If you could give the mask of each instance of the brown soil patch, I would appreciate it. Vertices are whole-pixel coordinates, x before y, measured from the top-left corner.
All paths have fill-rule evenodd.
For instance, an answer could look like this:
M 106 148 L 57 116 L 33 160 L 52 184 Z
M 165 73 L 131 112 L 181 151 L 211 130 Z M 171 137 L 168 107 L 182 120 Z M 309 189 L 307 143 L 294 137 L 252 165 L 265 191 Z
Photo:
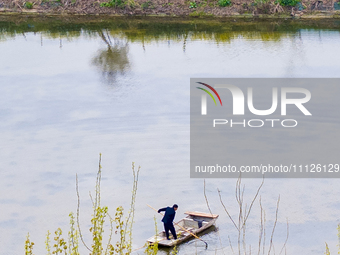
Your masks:
M 31 13 L 64 14 L 87 14 L 98 15 L 102 14 L 119 15 L 134 15 L 180 16 L 233 16 L 242 15 L 257 16 L 262 14 L 271 15 L 278 15 L 283 14 L 295 17 L 300 17 L 306 14 L 320 13 L 324 16 L 337 14 L 334 10 L 334 0 L 303 0 L 297 7 L 281 6 L 273 0 L 269 0 L 265 3 L 260 0 L 231 0 L 231 6 L 225 7 L 220 7 L 217 0 L 126 0 L 32 0 L 28 1 L 24 0 L 0 0 L 0 12 Z M 111 1 L 117 1 L 119 6 L 105 7 L 102 3 L 108 3 Z M 190 2 L 195 2 L 197 8 L 190 8 Z M 34 6 L 30 9 L 30 3 Z M 124 2 L 119 5 L 119 1 Z

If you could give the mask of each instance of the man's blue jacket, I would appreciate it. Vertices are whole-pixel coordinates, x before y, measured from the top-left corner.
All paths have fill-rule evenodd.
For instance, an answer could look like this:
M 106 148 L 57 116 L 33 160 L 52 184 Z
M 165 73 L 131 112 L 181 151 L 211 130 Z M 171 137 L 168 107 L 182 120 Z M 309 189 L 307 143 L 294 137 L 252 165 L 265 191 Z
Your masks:
M 162 211 L 165 211 L 165 214 L 162 220 L 162 222 L 164 222 L 166 224 L 172 223 L 175 217 L 176 212 L 173 207 L 165 207 L 167 208 L 162 208 L 158 210 L 158 213 Z

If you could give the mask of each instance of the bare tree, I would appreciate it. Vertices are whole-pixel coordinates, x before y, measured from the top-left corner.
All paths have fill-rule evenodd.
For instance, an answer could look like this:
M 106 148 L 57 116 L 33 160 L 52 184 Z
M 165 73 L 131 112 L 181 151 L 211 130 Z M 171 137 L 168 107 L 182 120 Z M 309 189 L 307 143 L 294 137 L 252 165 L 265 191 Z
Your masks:
M 277 201 L 275 219 L 271 233 L 269 245 L 268 252 L 266 250 L 266 214 L 263 208 L 261 198 L 259 195 L 261 189 L 264 183 L 264 179 L 263 179 L 256 192 L 254 196 L 248 205 L 245 201 L 244 196 L 245 189 L 245 185 L 242 185 L 242 181 L 241 176 L 237 179 L 235 191 L 235 196 L 237 203 L 238 213 L 236 217 L 233 217 L 230 213 L 222 199 L 221 191 L 218 188 L 218 193 L 221 204 L 230 220 L 237 231 L 237 255 L 245 254 L 243 255 L 251 254 L 251 246 L 247 244 L 246 240 L 247 230 L 247 221 L 253 208 L 254 204 L 259 196 L 260 216 L 259 236 L 257 253 L 258 255 L 267 253 L 268 255 L 275 254 L 274 244 L 273 240 L 274 234 L 278 219 L 278 215 L 280 199 L 280 195 Z M 287 236 L 283 246 L 281 250 L 280 255 L 285 250 L 289 232 L 288 221 L 287 222 Z M 232 247 L 232 242 L 228 236 L 231 249 L 234 255 L 234 250 Z

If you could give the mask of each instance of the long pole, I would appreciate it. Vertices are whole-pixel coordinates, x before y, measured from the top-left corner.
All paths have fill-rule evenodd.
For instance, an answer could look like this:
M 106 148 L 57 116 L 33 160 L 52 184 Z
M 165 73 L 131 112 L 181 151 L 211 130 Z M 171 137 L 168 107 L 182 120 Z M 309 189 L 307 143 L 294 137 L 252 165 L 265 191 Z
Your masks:
M 180 225 L 174 222 L 174 224 L 181 228 L 183 230 L 191 235 L 196 238 L 205 243 L 206 247 L 206 250 L 208 246 L 207 242 L 206 242 L 193 233 L 189 231 Z M 148 208 L 149 207 L 158 213 L 158 210 L 157 210 L 151 206 L 147 204 Z M 160 215 L 165 216 L 161 213 L 158 214 L 162 214 Z

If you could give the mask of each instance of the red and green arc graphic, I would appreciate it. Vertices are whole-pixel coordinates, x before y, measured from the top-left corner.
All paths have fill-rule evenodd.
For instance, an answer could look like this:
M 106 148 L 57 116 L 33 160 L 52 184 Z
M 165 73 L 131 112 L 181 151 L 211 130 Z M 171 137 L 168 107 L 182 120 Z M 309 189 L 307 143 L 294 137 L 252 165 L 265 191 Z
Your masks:
M 216 90 L 211 86 L 207 84 L 200 82 L 196 82 L 198 83 L 205 86 L 210 89 L 210 90 L 214 92 L 214 93 L 218 98 L 220 102 L 220 103 L 222 107 L 222 102 L 220 97 Z M 213 100 L 215 104 L 216 105 L 217 105 L 216 101 L 212 93 L 210 92 L 206 89 L 199 87 L 197 87 L 197 88 L 202 90 L 206 92 L 206 93 L 210 95 Z

